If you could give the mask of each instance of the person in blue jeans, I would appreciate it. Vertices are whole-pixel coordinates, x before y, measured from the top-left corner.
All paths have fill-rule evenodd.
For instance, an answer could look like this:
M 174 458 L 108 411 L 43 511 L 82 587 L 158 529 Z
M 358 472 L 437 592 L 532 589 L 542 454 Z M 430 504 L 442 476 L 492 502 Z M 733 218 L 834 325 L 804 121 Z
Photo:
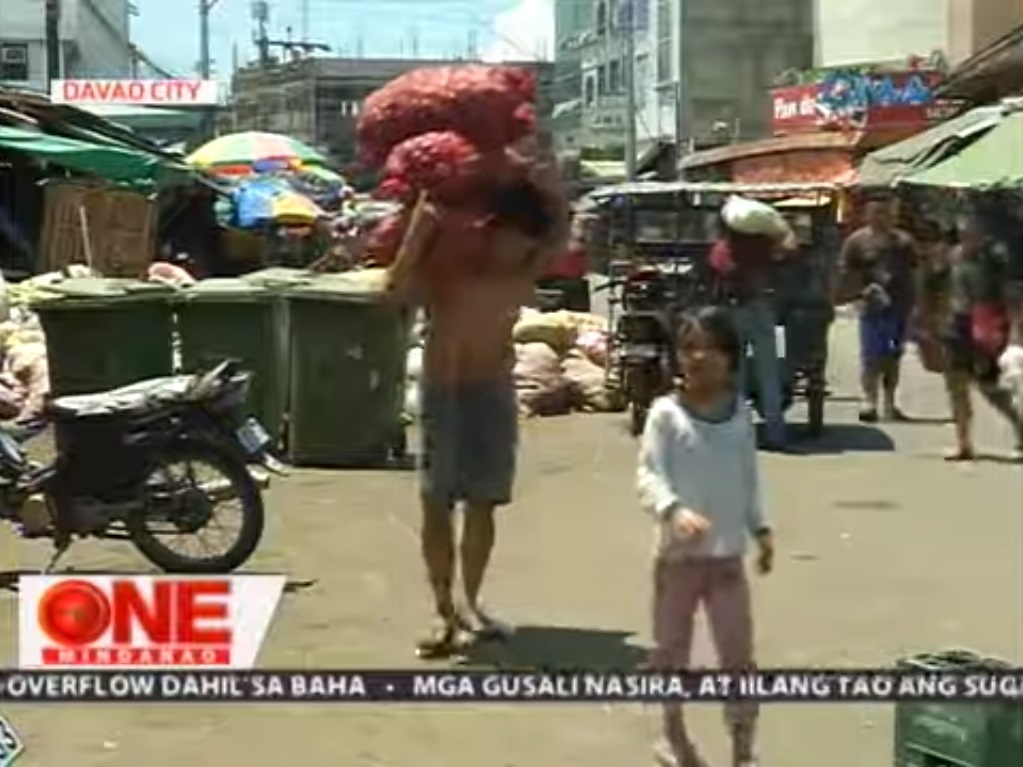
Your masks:
M 722 296 L 732 308 L 732 318 L 751 355 L 742 355 L 741 379 L 748 390 L 752 373 L 760 412 L 765 424 L 766 449 L 784 450 L 788 443 L 788 431 L 786 426 L 782 391 L 784 375 L 783 364 L 779 356 L 776 332 L 777 317 L 770 291 L 774 266 L 783 253 L 782 242 L 768 236 L 743 234 L 730 229 L 723 221 L 719 224 L 721 234 L 710 251 L 710 264 L 719 281 Z

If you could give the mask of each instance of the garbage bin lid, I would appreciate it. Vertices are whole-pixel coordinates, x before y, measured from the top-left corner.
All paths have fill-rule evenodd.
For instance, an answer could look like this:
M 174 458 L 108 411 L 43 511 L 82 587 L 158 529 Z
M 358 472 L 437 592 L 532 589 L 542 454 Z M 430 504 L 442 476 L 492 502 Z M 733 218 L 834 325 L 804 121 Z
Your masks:
M 187 287 L 180 292 L 180 298 L 185 301 L 201 301 L 205 300 L 221 302 L 226 301 L 257 301 L 272 295 L 271 286 L 238 278 L 207 278 Z
M 129 301 L 165 300 L 176 292 L 174 287 L 162 283 L 146 282 L 140 280 L 94 277 L 71 278 L 46 286 L 47 295 L 31 305 L 35 307 L 56 308 L 64 306 L 73 309 L 87 304 L 94 305 L 104 305 Z
M 383 270 L 365 270 L 342 273 L 320 275 L 305 283 L 294 286 L 287 291 L 288 298 L 329 300 L 352 303 L 374 303 L 384 300 Z
M 244 275 L 241 279 L 247 282 L 273 287 L 285 287 L 308 282 L 316 276 L 313 272 L 302 269 L 279 267 L 271 267 Z

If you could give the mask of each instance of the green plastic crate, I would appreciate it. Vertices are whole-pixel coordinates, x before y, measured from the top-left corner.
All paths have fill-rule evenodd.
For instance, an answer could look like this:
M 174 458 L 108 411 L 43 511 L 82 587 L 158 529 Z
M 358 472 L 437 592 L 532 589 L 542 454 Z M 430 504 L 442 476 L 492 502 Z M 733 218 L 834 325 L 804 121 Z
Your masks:
M 173 371 L 173 288 L 163 285 L 132 280 L 85 278 L 67 280 L 47 288 L 52 295 L 33 304 L 32 309 L 38 313 L 46 338 L 51 389 L 56 396 L 97 392 L 126 385 L 140 380 L 170 375 Z
M 177 327 L 181 343 L 181 358 L 183 370 L 195 373 L 225 359 L 235 359 L 253 375 L 248 401 L 250 412 L 257 417 L 272 435 L 280 436 L 283 425 L 286 405 L 287 353 L 286 306 L 278 291 L 255 282 L 224 278 L 202 280 L 181 293 L 177 306 Z
M 393 453 L 403 451 L 405 427 L 402 414 L 409 325 L 407 313 L 353 279 L 342 275 L 322 275 L 313 281 L 288 290 L 290 350 L 288 452 L 292 464 L 329 467 L 366 467 L 384 464 Z
M 895 723 L 895 767 L 1017 767 L 1023 764 L 1023 704 L 975 703 L 935 703 L 908 702 L 897 705 Z M 970 651 L 958 650 L 928 655 L 915 656 L 900 663 L 902 669 L 928 672 L 1006 668 L 1009 664 L 983 657 Z

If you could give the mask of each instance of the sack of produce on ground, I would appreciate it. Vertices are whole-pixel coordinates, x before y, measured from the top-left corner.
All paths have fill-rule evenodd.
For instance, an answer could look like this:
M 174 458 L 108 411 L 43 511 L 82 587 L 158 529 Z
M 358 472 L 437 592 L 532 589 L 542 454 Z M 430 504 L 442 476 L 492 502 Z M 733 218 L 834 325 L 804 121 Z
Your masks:
M 595 364 L 588 359 L 580 351 L 571 351 L 562 363 L 562 372 L 571 385 L 574 397 L 573 405 L 575 409 L 587 412 L 607 412 L 611 409 L 609 396 L 606 385 L 606 377 L 604 368 Z
M 431 200 L 439 203 L 456 205 L 473 199 L 494 186 L 511 183 L 524 176 L 528 168 L 524 160 L 511 149 L 503 148 L 484 152 L 462 135 L 449 131 L 426 133 L 407 139 L 392 150 L 385 164 L 381 181 L 376 192 L 378 198 L 398 200 L 411 206 L 422 193 L 428 193 Z
M 574 395 L 572 385 L 565 377 L 562 371 L 559 357 L 550 347 L 543 343 L 516 344 L 516 364 L 514 370 L 514 377 L 520 413 L 525 417 L 559 415 L 571 412 Z
M 563 310 L 558 314 L 563 314 L 566 322 L 574 326 L 579 334 L 594 331 L 606 333 L 608 330 L 608 322 L 606 318 L 592 313 L 584 312 L 576 312 Z
M 513 334 L 514 342 L 522 344 L 529 344 L 540 343 L 545 344 L 559 357 L 564 355 L 575 346 L 578 333 L 567 312 L 537 313 L 523 314 L 514 327 Z
M 535 83 L 531 72 L 511 67 L 479 65 L 419 68 L 397 78 L 373 93 L 365 100 L 357 127 L 357 135 L 363 159 L 374 169 L 384 163 L 394 147 L 409 138 L 432 131 L 455 131 L 483 150 L 502 149 L 535 130 Z
M 44 411 L 50 391 L 50 384 L 45 343 L 23 343 L 11 347 L 7 350 L 4 362 L 4 371 L 18 381 L 24 394 L 24 399 L 21 410 L 17 416 L 17 420 L 25 420 L 41 415 Z
M 25 393 L 24 388 L 19 381 L 9 374 L 4 373 L 0 375 L 0 420 L 8 420 L 15 419 L 22 411 L 25 401 Z
M 608 356 L 608 335 L 606 331 L 600 330 L 585 330 L 578 335 L 575 347 L 582 355 L 592 363 L 602 368 L 606 367 Z

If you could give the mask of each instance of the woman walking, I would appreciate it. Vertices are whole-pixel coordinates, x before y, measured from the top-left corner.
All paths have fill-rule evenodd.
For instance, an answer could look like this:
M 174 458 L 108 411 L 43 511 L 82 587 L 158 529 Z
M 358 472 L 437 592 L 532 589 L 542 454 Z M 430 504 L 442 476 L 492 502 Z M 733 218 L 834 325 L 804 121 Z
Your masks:
M 949 315 L 945 335 L 947 359 L 946 382 L 955 428 L 956 444 L 946 457 L 953 461 L 969 461 L 975 458 L 971 388 L 975 387 L 983 397 L 1010 425 L 1014 440 L 1014 459 L 1023 459 L 1023 416 L 1014 406 L 1011 393 L 999 387 L 999 357 L 1019 331 L 1018 323 L 1013 323 L 1008 286 L 1009 254 L 1004 245 L 992 236 L 989 229 L 976 213 L 964 222 L 960 244 L 953 253 L 949 274 Z

